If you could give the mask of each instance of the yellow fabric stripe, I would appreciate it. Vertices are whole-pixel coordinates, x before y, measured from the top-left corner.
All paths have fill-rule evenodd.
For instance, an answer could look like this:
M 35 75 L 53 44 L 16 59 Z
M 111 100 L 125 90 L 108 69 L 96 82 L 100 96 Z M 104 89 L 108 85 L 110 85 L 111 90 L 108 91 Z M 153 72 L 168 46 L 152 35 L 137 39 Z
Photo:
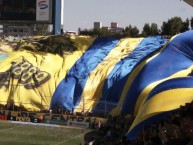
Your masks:
M 135 110 L 134 114 L 136 115 L 137 114 L 140 107 L 144 102 L 144 101 L 149 93 L 150 93 L 151 90 L 160 83 L 162 83 L 162 82 L 173 78 L 184 77 L 189 75 L 193 70 L 193 65 L 191 66 L 185 70 L 180 71 L 174 74 L 169 77 L 166 78 L 159 81 L 157 81 L 147 86 L 141 93 L 138 98 L 137 102 L 135 106 Z
M 177 89 L 173 89 L 165 91 L 155 95 L 155 96 L 144 104 L 144 107 L 142 107 L 143 115 L 145 116 L 152 113 L 164 111 L 172 110 L 180 107 L 180 105 L 185 105 L 185 103 L 191 102 L 193 99 L 193 88 L 181 88 Z
M 113 49 L 112 50 L 104 60 L 104 61 L 97 66 L 95 70 L 91 72 L 85 85 L 82 95 L 80 103 L 76 108 L 76 109 L 73 111 L 78 112 L 82 111 L 83 108 L 83 106 L 85 111 L 89 111 L 92 110 L 92 106 L 94 108 L 96 104 L 100 99 L 104 83 L 104 82 L 106 78 L 112 70 L 117 62 L 118 62 L 123 58 L 127 56 L 141 41 L 143 39 L 135 38 L 124 38 L 126 39 L 121 39 L 118 45 Z M 84 99 L 84 104 L 83 102 Z
M 50 104 L 51 98 L 57 86 L 60 82 L 63 78 L 64 79 L 68 71 L 82 55 L 89 47 L 93 42 L 95 38 L 87 37 L 72 37 L 71 39 L 74 43 L 78 50 L 71 53 L 65 53 L 63 57 L 58 56 L 60 55 L 55 55 L 48 53 L 44 55 L 23 50 L 24 51 L 15 52 L 11 53 L 9 57 L 2 63 L 0 63 L 0 72 L 4 72 L 8 70 L 11 66 L 11 62 L 15 61 L 16 62 L 21 61 L 23 58 L 35 67 L 50 74 L 51 78 L 39 87 L 34 89 L 27 89 L 23 86 L 19 84 L 18 85 L 18 80 L 14 79 L 12 79 L 11 78 L 9 87 L 7 90 L 4 86 L 1 90 L 0 88 L 0 93 L 2 97 L 0 97 L 0 101 L 3 101 L 2 104 L 7 104 L 7 100 L 14 100 L 15 104 L 17 105 L 21 104 L 26 108 L 32 111 L 36 110 L 36 111 L 40 110 L 41 106 L 42 105 L 40 104 L 45 105 L 42 109 L 48 109 Z
M 140 109 L 130 129 L 130 130 L 136 126 L 136 125 L 152 116 L 153 116 L 162 112 L 168 111 L 176 109 L 180 107 L 180 105 L 185 105 L 185 103 L 190 103 L 193 99 L 193 88 L 182 88 L 178 89 L 173 89 L 161 92 L 162 93 L 157 94 L 154 96 L 143 105 Z

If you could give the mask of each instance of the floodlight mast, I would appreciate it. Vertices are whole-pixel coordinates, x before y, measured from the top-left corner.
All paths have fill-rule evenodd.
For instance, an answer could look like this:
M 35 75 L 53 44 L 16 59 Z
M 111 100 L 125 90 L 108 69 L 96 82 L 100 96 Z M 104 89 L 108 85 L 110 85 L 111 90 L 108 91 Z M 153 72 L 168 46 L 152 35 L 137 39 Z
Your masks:
M 53 0 L 53 13 L 54 11 L 53 18 L 53 35 L 60 35 L 61 33 L 61 0 Z

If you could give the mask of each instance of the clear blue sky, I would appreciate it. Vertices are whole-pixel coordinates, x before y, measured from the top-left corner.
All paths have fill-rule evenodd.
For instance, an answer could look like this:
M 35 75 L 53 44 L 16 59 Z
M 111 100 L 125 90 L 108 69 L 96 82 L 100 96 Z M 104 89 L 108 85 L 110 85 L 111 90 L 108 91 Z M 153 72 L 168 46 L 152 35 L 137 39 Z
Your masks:
M 193 17 L 193 7 L 189 5 L 182 0 L 125 0 L 64 0 L 64 31 L 69 30 L 76 31 L 80 26 L 81 30 L 86 28 L 89 29 L 93 28 L 93 22 L 101 22 L 103 26 L 110 26 L 110 22 L 117 22 L 120 27 L 125 27 L 130 25 L 135 26 L 141 31 L 145 23 L 154 23 L 158 24 L 159 29 L 163 22 L 173 17 L 178 16 L 182 18 L 182 20 Z

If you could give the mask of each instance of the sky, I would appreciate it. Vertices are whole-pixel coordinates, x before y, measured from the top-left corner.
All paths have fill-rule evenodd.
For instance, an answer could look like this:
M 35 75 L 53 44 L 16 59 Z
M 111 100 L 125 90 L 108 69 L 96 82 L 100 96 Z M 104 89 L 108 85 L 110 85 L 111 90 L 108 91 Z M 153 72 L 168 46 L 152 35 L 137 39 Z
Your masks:
M 85 29 L 92 29 L 95 22 L 101 22 L 103 26 L 110 26 L 111 22 L 117 22 L 119 27 L 125 27 L 130 25 L 135 26 L 141 31 L 145 23 L 157 23 L 159 30 L 164 21 L 166 22 L 170 19 L 176 16 L 181 17 L 184 22 L 188 18 L 193 17 L 193 7 L 189 5 L 182 0 L 61 0 L 65 3 L 62 6 L 62 22 L 64 31 L 77 31 L 78 28 Z

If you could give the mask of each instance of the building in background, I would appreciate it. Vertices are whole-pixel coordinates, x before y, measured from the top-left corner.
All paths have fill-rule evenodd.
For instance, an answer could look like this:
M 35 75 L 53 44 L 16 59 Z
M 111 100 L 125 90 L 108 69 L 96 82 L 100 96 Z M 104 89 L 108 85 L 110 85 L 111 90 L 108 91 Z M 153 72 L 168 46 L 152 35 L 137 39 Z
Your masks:
M 114 29 L 118 28 L 118 23 L 116 22 L 111 22 L 111 28 L 115 28 Z
M 121 33 L 124 29 L 125 28 L 119 27 L 117 22 L 111 22 L 111 24 L 110 31 L 116 33 Z
M 94 29 L 99 28 L 99 29 L 102 28 L 102 23 L 100 22 L 94 22 Z

